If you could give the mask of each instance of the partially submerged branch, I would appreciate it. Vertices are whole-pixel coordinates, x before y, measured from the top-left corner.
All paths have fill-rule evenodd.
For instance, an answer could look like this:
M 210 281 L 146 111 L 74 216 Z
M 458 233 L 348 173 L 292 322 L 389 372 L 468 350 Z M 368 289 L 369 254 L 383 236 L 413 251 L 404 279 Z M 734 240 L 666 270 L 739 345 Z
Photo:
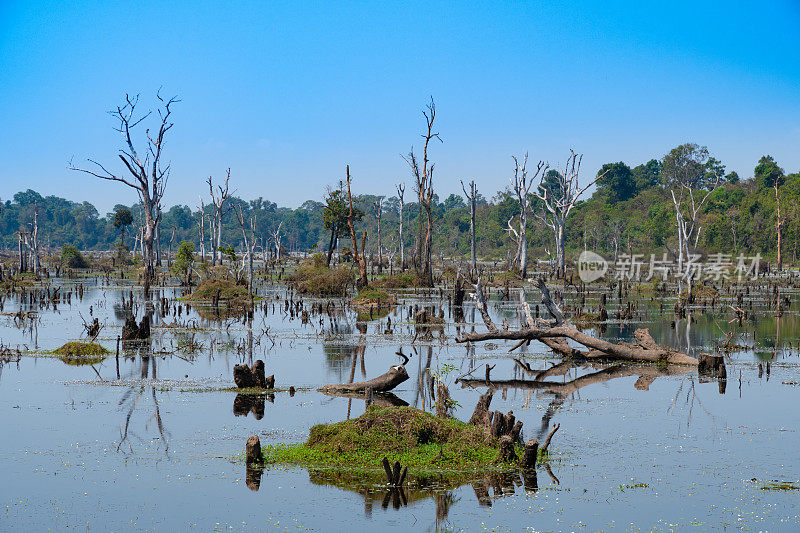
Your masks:
M 654 340 L 647 329 L 637 329 L 634 334 L 636 341 L 631 343 L 625 342 L 614 343 L 585 334 L 567 322 L 562 312 L 552 300 L 543 281 L 539 280 L 539 288 L 542 294 L 542 301 L 555 320 L 552 324 L 535 323 L 528 318 L 526 327 L 515 331 L 497 328 L 489 316 L 479 279 L 475 287 L 477 304 L 489 332 L 483 333 L 473 332 L 464 334 L 455 340 L 459 342 L 474 342 L 499 339 L 520 341 L 518 346 L 535 339 L 542 342 L 565 357 L 606 358 L 634 361 L 654 362 L 698 366 L 698 360 L 682 352 L 658 345 Z M 570 339 L 588 348 L 587 351 L 571 348 L 565 339 Z M 531 316 L 528 311 L 525 316 Z

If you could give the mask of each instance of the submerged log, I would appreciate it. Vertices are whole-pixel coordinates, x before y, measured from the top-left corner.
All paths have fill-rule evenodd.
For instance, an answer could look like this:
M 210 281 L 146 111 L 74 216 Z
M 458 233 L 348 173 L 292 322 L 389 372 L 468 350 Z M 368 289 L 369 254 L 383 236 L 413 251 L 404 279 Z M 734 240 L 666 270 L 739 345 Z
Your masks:
M 373 389 L 374 392 L 384 392 L 392 390 L 401 383 L 409 379 L 406 369 L 403 365 L 395 365 L 390 367 L 389 371 L 377 377 L 367 381 L 351 383 L 335 384 L 330 384 L 319 388 L 318 390 L 325 393 L 334 392 L 359 392 L 363 393 L 368 387 Z

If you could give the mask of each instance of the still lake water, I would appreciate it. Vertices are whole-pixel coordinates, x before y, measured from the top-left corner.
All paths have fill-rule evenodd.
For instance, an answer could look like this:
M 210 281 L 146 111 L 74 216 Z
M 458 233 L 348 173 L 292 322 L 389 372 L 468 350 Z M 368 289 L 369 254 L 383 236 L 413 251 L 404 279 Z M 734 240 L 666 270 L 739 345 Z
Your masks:
M 393 392 L 417 408 L 431 410 L 430 372 L 451 370 L 445 379 L 459 407 L 454 415 L 466 421 L 483 389 L 461 388 L 453 379 L 473 368 L 480 379 L 485 363 L 494 364 L 492 379 L 524 379 L 526 374 L 507 353 L 512 344 L 488 343 L 469 347 L 453 342 L 457 327 L 450 322 L 443 331 L 448 338 L 412 343 L 409 306 L 433 303 L 451 312 L 439 293 L 405 295 L 389 316 L 366 321 L 366 334 L 358 328 L 356 314 L 338 301 L 330 313 L 312 314 L 307 324 L 285 308 L 286 288 L 277 285 L 260 289 L 264 300 L 249 329 L 241 320 L 213 318 L 207 309 L 163 316 L 157 305 L 151 344 L 124 346 L 118 359 L 113 355 L 131 288 L 85 280 L 83 298 L 78 298 L 76 280 L 50 281 L 72 295 L 71 303 L 38 309 L 38 319 L 0 316 L 0 344 L 22 349 L 22 357 L 5 356 L 0 372 L 0 531 L 84 530 L 209 531 L 517 531 L 694 530 L 800 531 L 800 490 L 766 490 L 778 483 L 800 484 L 800 400 L 800 321 L 795 303 L 780 319 L 764 309 L 766 302 L 755 298 L 756 319 L 730 323 L 732 311 L 694 308 L 688 333 L 686 319 L 673 324 L 672 303 L 647 296 L 637 297 L 637 318 L 623 325 L 610 324 L 602 335 L 613 340 L 629 337 L 636 327 L 649 327 L 656 341 L 696 353 L 713 350 L 729 328 L 737 330 L 739 343 L 751 348 L 726 356 L 728 378 L 724 387 L 690 369 L 660 373 L 654 367 L 576 366 L 546 380 L 563 384 L 599 371 L 612 379 L 596 380 L 565 395 L 546 390 L 509 389 L 495 393 L 491 409 L 513 410 L 527 437 L 542 438 L 553 424 L 562 424 L 552 443 L 549 469 L 539 466 L 536 491 L 513 477 L 487 477 L 456 488 L 415 484 L 403 500 L 377 485 L 339 480 L 300 468 L 268 467 L 258 481 L 247 478 L 242 452 L 248 436 L 258 434 L 263 444 L 304 441 L 311 426 L 361 415 L 364 401 L 328 397 L 315 390 L 323 384 L 368 379 L 399 363 L 398 347 L 412 357 L 406 366 L 411 378 Z M 297 393 L 277 392 L 261 404 L 230 391 L 234 364 L 262 358 L 279 387 L 296 386 Z M 113 354 L 98 364 L 74 367 L 45 352 L 83 336 L 83 321 L 97 317 L 105 326 L 98 338 Z M 489 309 L 495 320 L 517 328 L 521 317 L 514 302 L 500 302 L 493 293 Z M 533 370 L 543 370 L 561 361 L 535 342 L 521 354 Z M 4 313 L 31 308 L 30 298 L 4 296 Z M 471 302 L 465 303 L 466 327 L 484 330 Z M 172 299 L 176 289 L 165 288 L 162 295 Z M 306 310 L 318 300 L 305 299 Z M 133 304 L 140 317 L 145 307 Z

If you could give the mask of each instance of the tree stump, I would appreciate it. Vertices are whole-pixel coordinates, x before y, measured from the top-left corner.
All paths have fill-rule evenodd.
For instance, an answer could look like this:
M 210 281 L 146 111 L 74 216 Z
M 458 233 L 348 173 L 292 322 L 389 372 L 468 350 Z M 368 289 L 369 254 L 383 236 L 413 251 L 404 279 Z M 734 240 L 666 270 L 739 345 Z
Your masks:
M 257 435 L 253 435 L 246 441 L 246 461 L 247 465 L 263 463 L 263 459 L 259 437 Z
M 469 424 L 481 426 L 491 426 L 491 419 L 492 413 L 488 410 L 494 393 L 490 390 L 480 396 L 476 405 L 474 412 L 469 421 Z
M 494 463 L 513 463 L 518 461 L 518 458 L 514 449 L 514 443 L 510 436 L 505 435 L 500 438 L 499 443 L 498 455 Z
M 722 355 L 704 353 L 700 353 L 698 359 L 698 373 L 716 376 L 726 376 L 726 372 L 724 358 Z
M 538 451 L 538 442 L 535 438 L 529 440 L 525 445 L 521 465 L 523 469 L 535 469 L 537 461 Z

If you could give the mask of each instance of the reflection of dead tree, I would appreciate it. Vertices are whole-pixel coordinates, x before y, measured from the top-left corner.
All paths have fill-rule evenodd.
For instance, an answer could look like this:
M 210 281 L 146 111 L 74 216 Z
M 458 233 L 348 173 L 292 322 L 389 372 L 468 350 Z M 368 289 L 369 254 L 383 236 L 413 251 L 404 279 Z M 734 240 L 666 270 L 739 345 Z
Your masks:
M 124 393 L 117 405 L 127 407 L 124 425 L 121 429 L 120 441 L 116 447 L 119 452 L 123 444 L 129 441 L 130 434 L 134 434 L 130 428 L 132 419 L 137 407 L 144 396 L 149 387 L 154 409 L 153 415 L 147 421 L 155 420 L 160 437 L 160 441 L 163 442 L 165 455 L 168 455 L 169 449 L 169 433 L 165 428 L 160 411 L 160 407 L 156 393 L 155 387 L 151 385 L 134 384 Z M 156 363 L 155 358 L 146 356 L 141 356 L 141 361 L 140 376 L 142 380 L 148 379 L 150 372 L 148 363 L 152 362 L 152 379 L 155 379 L 156 371 Z M 147 422 L 144 427 L 147 429 Z
M 633 343 L 622 342 L 614 343 L 585 334 L 567 322 L 561 310 L 552 300 L 544 281 L 540 279 L 538 283 L 543 303 L 554 318 L 552 322 L 534 320 L 529 306 L 523 298 L 522 305 L 526 318 L 526 326 L 518 330 L 499 330 L 492 321 L 489 315 L 479 278 L 475 288 L 477 305 L 488 331 L 484 333 L 465 333 L 455 340 L 459 342 L 473 342 L 500 339 L 519 341 L 512 350 L 534 340 L 540 341 L 561 355 L 567 357 L 616 359 L 641 362 L 657 362 L 697 366 L 699 360 L 684 353 L 658 345 L 650 335 L 648 329 L 637 329 L 634 334 L 637 342 Z M 565 339 L 570 339 L 583 345 L 587 350 L 573 349 Z
M 683 365 L 671 365 L 664 368 L 641 364 L 634 365 L 617 365 L 592 373 L 585 375 L 564 383 L 551 381 L 515 379 L 507 380 L 463 379 L 459 380 L 463 387 L 489 387 L 494 390 L 513 389 L 536 390 L 547 391 L 560 397 L 564 397 L 574 393 L 586 386 L 604 382 L 614 379 L 632 376 L 640 376 L 634 386 L 640 390 L 648 390 L 650 384 L 659 376 L 682 374 L 691 371 L 690 367 Z

